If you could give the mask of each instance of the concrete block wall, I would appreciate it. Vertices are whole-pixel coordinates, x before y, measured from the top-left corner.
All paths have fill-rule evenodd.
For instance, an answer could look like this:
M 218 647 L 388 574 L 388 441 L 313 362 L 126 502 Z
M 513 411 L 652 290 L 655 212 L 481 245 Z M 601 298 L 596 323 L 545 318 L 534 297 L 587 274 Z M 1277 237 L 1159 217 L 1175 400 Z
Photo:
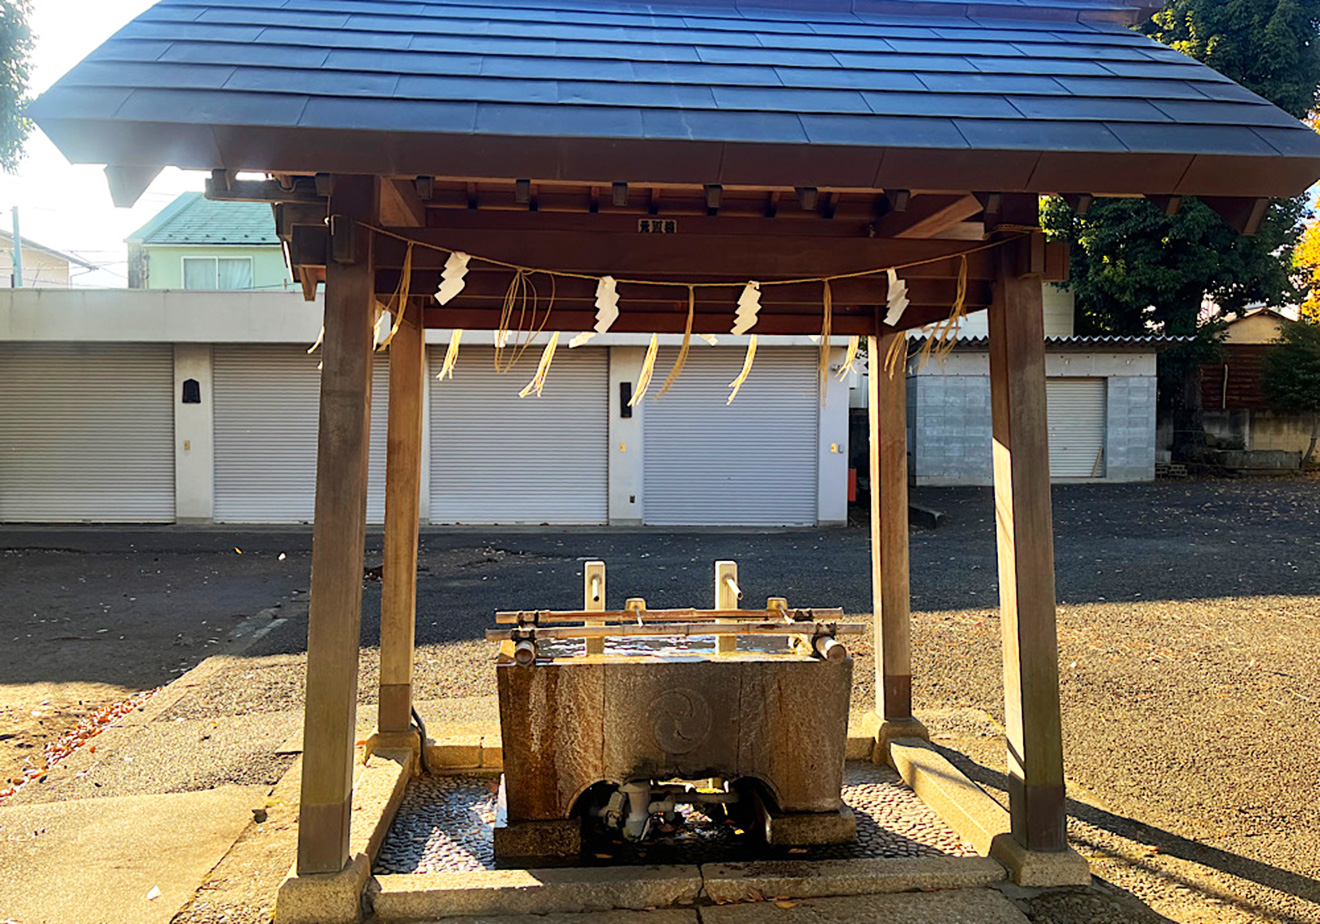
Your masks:
M 1152 376 L 1113 376 L 1108 379 L 1107 390 L 1106 449 L 1105 480 L 1125 482 L 1153 480 L 1156 448 L 1155 420 L 1156 414 L 1156 379 Z
M 912 478 L 917 485 L 988 485 L 992 483 L 992 431 L 989 375 L 917 375 L 909 378 L 909 414 L 915 413 L 915 420 L 909 422 L 915 439 L 912 445 Z

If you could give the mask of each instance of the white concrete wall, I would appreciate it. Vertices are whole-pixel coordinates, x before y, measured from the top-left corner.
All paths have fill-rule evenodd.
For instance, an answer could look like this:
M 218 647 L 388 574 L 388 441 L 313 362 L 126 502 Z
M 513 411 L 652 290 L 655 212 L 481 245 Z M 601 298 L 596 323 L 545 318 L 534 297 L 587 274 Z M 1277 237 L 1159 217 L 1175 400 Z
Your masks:
M 849 426 L 849 377 L 841 382 L 838 376 L 847 350 L 833 347 L 830 352 L 830 373 L 827 381 L 825 401 L 819 413 L 818 508 L 817 520 L 820 525 L 845 525 L 848 517 L 847 504 Z
M 1057 285 L 1045 283 L 1042 290 L 1044 333 L 1046 337 L 1068 337 L 1074 334 L 1074 325 L 1075 295 L 1070 289 L 1060 289 Z M 986 310 L 982 309 L 967 316 L 960 329 L 960 338 L 984 338 L 988 336 L 988 322 Z
M 174 411 L 176 519 L 181 523 L 209 522 L 213 516 L 214 461 L 211 345 L 180 343 L 174 346 Z M 200 404 L 183 404 L 183 382 L 194 378 L 199 384 Z
M 608 516 L 610 525 L 640 525 L 642 520 L 644 480 L 643 445 L 643 423 L 646 401 L 632 408 L 632 417 L 625 419 L 622 415 L 624 406 L 621 400 L 620 386 L 622 382 L 636 383 L 647 350 L 641 346 L 615 346 L 609 348 L 609 455 L 608 476 L 609 481 Z

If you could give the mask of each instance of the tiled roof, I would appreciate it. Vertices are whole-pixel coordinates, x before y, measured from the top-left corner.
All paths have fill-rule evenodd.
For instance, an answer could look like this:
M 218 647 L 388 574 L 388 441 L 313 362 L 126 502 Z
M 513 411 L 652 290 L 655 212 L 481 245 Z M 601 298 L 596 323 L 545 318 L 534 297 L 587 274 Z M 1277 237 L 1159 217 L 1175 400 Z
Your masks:
M 152 245 L 226 244 L 232 245 L 279 244 L 271 208 L 268 204 L 253 202 L 211 201 L 198 192 L 185 192 L 177 198 L 145 225 L 128 238 L 129 242 Z
M 1161 352 L 1178 344 L 1192 342 L 1195 338 L 1191 336 L 1170 335 L 1123 336 L 1119 335 L 1071 335 L 1045 337 L 1046 350 L 1076 351 L 1147 352 Z M 977 337 L 958 337 L 954 348 L 976 351 L 989 350 L 989 339 L 983 336 Z M 919 336 L 910 339 L 913 346 L 924 344 L 926 337 Z
M 33 104 L 35 118 L 73 158 L 134 165 L 150 155 L 181 166 L 284 170 L 329 168 L 297 164 L 280 131 L 388 133 L 392 141 L 369 154 L 404 168 L 401 138 L 490 136 L 637 141 L 1022 153 L 1024 189 L 1102 192 L 1126 180 L 1106 155 L 1148 154 L 1151 191 L 1236 194 L 1221 165 L 1214 178 L 1201 177 L 1191 159 L 1198 155 L 1274 160 L 1278 166 L 1256 183 L 1304 187 L 1320 173 L 1320 138 L 1285 113 L 1225 77 L 1115 21 L 1143 4 L 1109 0 L 821 0 L 634 2 L 626 0 L 205 0 L 163 0 L 121 30 Z M 1067 189 L 1051 154 L 1095 155 L 1096 187 Z M 321 143 L 317 153 L 327 162 L 368 155 Z M 134 125 L 156 126 L 149 138 L 128 131 Z

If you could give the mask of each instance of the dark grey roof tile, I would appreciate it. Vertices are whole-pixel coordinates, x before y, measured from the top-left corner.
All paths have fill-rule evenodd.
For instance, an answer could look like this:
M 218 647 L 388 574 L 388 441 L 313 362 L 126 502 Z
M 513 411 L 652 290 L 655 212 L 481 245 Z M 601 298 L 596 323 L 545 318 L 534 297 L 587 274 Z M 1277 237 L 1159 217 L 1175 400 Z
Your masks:
M 976 69 L 969 58 L 952 55 L 917 55 L 894 52 L 864 54 L 839 52 L 834 55 L 838 63 L 832 70 L 849 69 L 860 71 L 879 69 L 913 73 L 936 72 L 972 72 Z
M 181 89 L 214 89 L 224 86 L 237 69 L 231 66 L 186 64 L 167 62 L 133 62 L 92 60 L 79 67 L 69 75 L 69 85 L 147 87 L 165 86 Z
M 782 88 L 771 90 L 760 88 L 716 86 L 711 88 L 718 108 L 766 112 L 783 111 L 803 113 L 812 112 L 870 112 L 867 102 L 860 93 L 846 90 L 822 90 L 791 88 Z
M 1023 117 L 1034 120 L 1136 121 L 1160 122 L 1169 120 L 1169 116 L 1145 100 L 1134 98 L 1012 96 L 1007 99 Z
M 340 13 L 315 12 L 303 10 L 287 10 L 275 8 L 268 8 L 262 11 L 261 17 L 263 21 L 271 25 L 282 25 L 301 28 L 340 29 L 347 26 L 349 17 Z M 231 11 L 226 9 L 204 9 L 195 19 L 199 22 L 226 23 L 232 21 L 233 15 Z
M 57 113 L 60 119 L 98 119 L 113 116 L 132 93 L 132 89 L 113 87 L 88 87 L 60 83 L 48 90 L 29 105 L 28 112 L 35 117 L 40 117 L 46 112 Z
M 440 74 L 454 76 L 476 76 L 482 72 L 483 65 L 492 59 L 485 56 L 470 54 L 453 54 L 351 49 L 338 49 L 327 52 L 324 63 L 325 68 L 338 70 L 381 71 L 396 74 Z
M 603 58 L 593 59 L 504 56 L 476 56 L 482 75 L 496 77 L 539 77 L 543 78 L 612 81 L 630 83 L 639 80 L 648 80 L 638 73 L 637 66 L 628 61 Z M 439 57 L 434 54 L 426 57 Z M 654 82 L 665 82 L 661 79 Z
M 145 40 L 112 38 L 90 55 L 89 60 L 107 61 L 111 60 L 122 61 L 152 61 L 160 59 L 177 43 L 166 40 Z M 229 63 L 227 62 L 211 62 L 207 63 Z
M 1126 148 L 1123 142 L 1103 123 L 1072 121 L 1041 121 L 974 119 L 956 119 L 955 124 L 970 146 L 977 148 L 1007 150 L 1026 150 L 1120 152 Z
M 263 29 L 252 39 L 263 43 L 282 45 L 308 45 L 323 48 L 368 48 L 391 49 L 400 47 L 401 37 L 384 33 L 362 32 L 351 32 L 317 29 L 302 29 L 282 26 Z
M 1161 80 L 1157 81 L 1109 76 L 1100 77 L 1063 75 L 1054 80 L 1071 94 L 1082 97 L 1091 96 L 1137 98 L 1143 97 L 1165 99 L 1204 99 L 1197 85 L 1178 80 Z
M 400 78 L 397 74 L 378 74 L 349 71 L 329 71 L 288 68 L 269 68 L 250 67 L 237 69 L 225 85 L 227 89 L 299 94 L 313 96 L 386 97 L 393 95 Z
M 1230 154 L 1256 156 L 1268 156 L 1277 153 L 1261 136 L 1250 130 L 1228 125 L 1200 125 L 1121 123 L 1111 123 L 1109 128 L 1130 150 L 1153 153 L 1213 152 L 1217 154 Z
M 1284 156 L 1303 157 L 1313 157 L 1320 156 L 1320 134 L 1299 123 L 1297 128 L 1253 127 L 1252 131 Z
M 229 90 L 184 90 L 172 88 L 137 88 L 115 113 L 116 118 L 131 121 L 151 122 L 158 121 L 205 125 L 209 123 L 234 125 L 273 126 L 297 124 L 308 98 L 292 94 L 252 93 Z
M 188 42 L 175 42 L 170 45 L 158 60 L 195 64 L 206 63 L 233 65 L 264 65 L 278 60 L 283 66 L 316 69 L 326 63 L 330 53 L 326 49 L 301 46 L 276 46 L 248 43 Z
M 1207 100 L 1158 100 L 1153 104 L 1175 121 L 1184 123 L 1290 127 L 1298 121 L 1288 114 L 1263 101 L 1257 103 Z
M 479 76 L 462 77 L 406 75 L 399 78 L 392 94 L 401 99 L 417 99 L 463 101 L 468 100 L 519 103 L 554 103 L 558 101 L 558 87 L 554 80 L 496 79 Z
M 838 69 L 794 68 L 774 68 L 777 79 L 785 86 L 823 88 L 847 88 L 865 90 L 925 90 L 924 86 L 915 74 L 900 71 L 862 70 L 849 71 Z
M 931 91 L 988 94 L 1062 94 L 1060 84 L 1052 77 L 1039 75 L 995 74 L 980 72 L 973 72 L 965 74 L 925 73 L 917 75 L 922 83 Z
M 647 108 L 683 108 L 712 109 L 717 108 L 711 87 L 701 86 L 606 82 L 601 81 L 558 81 L 558 102 L 563 103 L 595 105 L 632 106 Z
M 655 139 L 680 139 L 713 141 L 805 143 L 809 140 L 798 116 L 773 113 L 690 111 L 663 109 L 652 109 L 641 112 L 645 137 Z
M 1006 99 L 996 96 L 985 95 L 895 92 L 863 92 L 863 96 L 873 112 L 884 115 L 986 118 L 1017 118 L 1020 113 Z
M 596 107 L 575 107 L 566 105 L 546 106 L 483 102 L 477 106 L 475 133 L 482 134 L 528 136 L 633 138 L 643 137 L 642 112 L 635 109 Z
M 968 58 L 982 72 L 1015 75 L 1041 75 L 1045 76 L 1074 75 L 1103 75 L 1109 73 L 1101 64 L 1091 60 L 1084 60 L 1053 58 L 1048 59 L 1023 56 L 1019 58 L 1008 58 L 984 56 Z
M 227 41 L 242 42 L 255 40 L 265 28 L 261 25 L 172 23 L 135 20 L 126 25 L 116 34 L 117 38 L 131 38 L 172 40 Z
M 863 145 L 889 147 L 940 148 L 966 148 L 967 142 L 951 120 L 936 118 L 909 118 L 890 116 L 803 115 L 800 122 L 812 144 Z
M 734 64 L 754 64 L 791 65 L 813 67 L 835 67 L 840 63 L 832 53 L 818 51 L 786 50 L 769 52 L 765 49 L 722 47 L 702 47 L 693 50 L 700 60 L 713 63 Z
M 758 86 L 779 86 L 781 82 L 776 69 L 765 65 L 731 65 L 636 61 L 631 64 L 636 79 L 648 82 L 661 82 Z
M 300 126 L 312 128 L 389 131 L 417 131 L 421 125 L 431 131 L 462 134 L 475 131 L 477 104 L 472 102 L 446 102 L 388 99 L 372 100 L 352 100 L 321 97 L 310 100 L 299 121 Z

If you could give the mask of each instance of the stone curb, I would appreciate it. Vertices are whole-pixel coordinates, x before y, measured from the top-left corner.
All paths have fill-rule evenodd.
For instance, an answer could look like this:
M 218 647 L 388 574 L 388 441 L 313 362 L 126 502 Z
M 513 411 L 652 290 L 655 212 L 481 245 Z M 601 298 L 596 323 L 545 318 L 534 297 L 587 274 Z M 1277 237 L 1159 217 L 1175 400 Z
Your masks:
M 730 864 L 708 864 L 701 867 L 706 897 L 718 903 L 754 900 L 759 895 L 766 898 L 806 898 L 981 887 L 1006 881 L 1005 870 L 997 861 L 985 858 L 949 857 L 799 861 L 766 861 Z
M 641 910 L 696 903 L 703 882 L 697 866 L 628 867 L 482 871 L 466 873 L 377 875 L 367 889 L 375 916 L 372 920 L 385 924 L 431 920 L 450 915 L 477 915 L 607 911 L 614 909 Z

